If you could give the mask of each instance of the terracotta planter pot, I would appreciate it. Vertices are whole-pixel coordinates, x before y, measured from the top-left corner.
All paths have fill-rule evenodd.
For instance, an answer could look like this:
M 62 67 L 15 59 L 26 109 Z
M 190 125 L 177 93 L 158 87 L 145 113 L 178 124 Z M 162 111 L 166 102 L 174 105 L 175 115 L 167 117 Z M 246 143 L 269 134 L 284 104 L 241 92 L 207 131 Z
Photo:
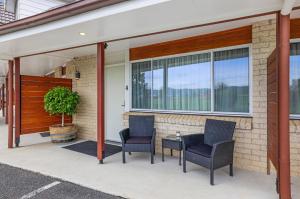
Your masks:
M 77 127 L 73 124 L 64 124 L 66 125 L 62 127 L 61 125 L 53 125 L 49 127 L 51 139 L 53 143 L 55 143 L 68 142 L 73 140 L 77 138 Z

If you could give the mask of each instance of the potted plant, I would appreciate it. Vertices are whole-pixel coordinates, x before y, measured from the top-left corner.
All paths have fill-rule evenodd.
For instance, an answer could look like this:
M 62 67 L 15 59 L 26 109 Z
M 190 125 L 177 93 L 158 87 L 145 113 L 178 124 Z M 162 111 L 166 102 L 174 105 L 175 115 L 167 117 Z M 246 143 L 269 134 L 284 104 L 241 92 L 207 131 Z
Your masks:
M 51 139 L 54 143 L 71 141 L 72 140 L 76 139 L 77 135 L 77 129 L 75 125 L 71 123 L 69 124 L 65 124 L 64 120 L 66 115 L 70 116 L 76 113 L 77 106 L 79 102 L 79 96 L 77 92 L 73 92 L 68 88 L 59 86 L 52 89 L 48 91 L 48 92 L 44 97 L 44 107 L 45 111 L 49 113 L 51 115 L 61 115 L 61 124 L 59 124 L 53 125 L 49 127 Z

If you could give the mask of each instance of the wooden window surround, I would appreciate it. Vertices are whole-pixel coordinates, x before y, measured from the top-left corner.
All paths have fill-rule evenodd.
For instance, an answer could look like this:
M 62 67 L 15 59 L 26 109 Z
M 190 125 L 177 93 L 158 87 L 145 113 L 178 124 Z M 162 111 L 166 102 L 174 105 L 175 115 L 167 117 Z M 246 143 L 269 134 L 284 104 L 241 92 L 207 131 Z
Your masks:
M 291 23 L 290 26 L 290 37 L 291 39 L 300 38 L 300 18 L 298 19 L 292 19 L 290 23 Z
M 130 59 L 131 61 L 144 59 L 172 55 L 192 52 L 205 50 L 240 45 L 252 43 L 252 26 L 247 26 L 224 31 L 186 38 L 154 44 L 146 46 L 138 47 L 130 49 Z
M 131 61 L 144 59 L 177 54 L 186 53 L 217 48 L 239 45 L 245 44 L 252 43 L 252 26 L 247 26 L 239 28 L 203 35 L 185 38 L 177 40 L 170 41 L 144 46 L 133 48 L 130 49 L 130 59 Z M 291 19 L 291 29 L 290 31 L 291 39 L 300 38 L 300 19 Z

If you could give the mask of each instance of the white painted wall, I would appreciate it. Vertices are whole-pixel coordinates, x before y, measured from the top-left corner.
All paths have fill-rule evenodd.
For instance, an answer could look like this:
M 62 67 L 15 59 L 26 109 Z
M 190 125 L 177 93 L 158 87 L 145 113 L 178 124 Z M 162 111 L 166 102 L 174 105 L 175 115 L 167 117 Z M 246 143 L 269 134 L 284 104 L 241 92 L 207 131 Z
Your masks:
M 20 19 L 24 18 L 44 12 L 52 8 L 61 6 L 65 4 L 64 2 L 57 0 L 19 0 L 18 3 L 17 18 Z

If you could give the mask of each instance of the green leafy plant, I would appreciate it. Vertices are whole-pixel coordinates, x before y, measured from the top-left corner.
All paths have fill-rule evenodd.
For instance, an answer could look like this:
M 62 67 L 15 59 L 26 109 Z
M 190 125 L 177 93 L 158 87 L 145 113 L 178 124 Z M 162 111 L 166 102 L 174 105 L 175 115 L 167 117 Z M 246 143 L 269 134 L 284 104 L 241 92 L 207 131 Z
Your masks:
M 59 86 L 52 89 L 48 91 L 48 92 L 44 97 L 44 107 L 45 111 L 49 113 L 51 115 L 60 115 L 62 116 L 62 120 L 61 125 L 64 126 L 64 116 L 67 115 L 71 116 L 72 115 L 76 113 L 77 107 L 79 103 L 79 98 L 80 98 L 77 92 L 73 92 L 68 88 Z

